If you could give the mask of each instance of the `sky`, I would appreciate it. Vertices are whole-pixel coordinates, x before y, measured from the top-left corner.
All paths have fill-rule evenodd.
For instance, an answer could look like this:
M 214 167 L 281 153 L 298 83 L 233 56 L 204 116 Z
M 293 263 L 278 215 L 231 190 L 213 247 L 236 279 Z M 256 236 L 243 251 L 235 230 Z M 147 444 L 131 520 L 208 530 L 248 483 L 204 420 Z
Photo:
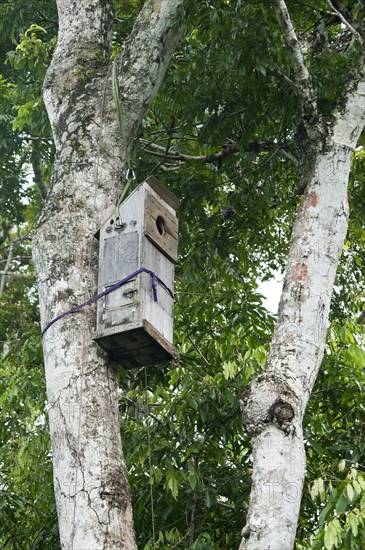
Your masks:
M 277 272 L 274 279 L 264 282 L 259 282 L 259 290 L 265 298 L 263 302 L 264 307 L 271 313 L 276 314 L 277 312 L 280 297 L 282 288 L 283 278 L 282 274 Z

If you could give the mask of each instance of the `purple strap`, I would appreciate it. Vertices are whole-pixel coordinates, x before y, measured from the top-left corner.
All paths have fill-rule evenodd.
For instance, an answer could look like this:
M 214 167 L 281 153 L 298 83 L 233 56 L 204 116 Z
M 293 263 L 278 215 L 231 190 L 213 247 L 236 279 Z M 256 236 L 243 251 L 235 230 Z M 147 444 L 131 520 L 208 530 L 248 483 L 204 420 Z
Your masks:
M 49 322 L 43 330 L 42 333 L 42 337 L 49 328 L 56 322 L 62 318 L 70 314 L 78 311 L 84 307 L 92 304 L 107 294 L 115 290 L 142 272 L 150 274 L 151 278 L 151 283 L 153 295 L 154 302 L 157 302 L 157 283 L 159 283 L 170 295 L 174 300 L 174 294 L 160 278 L 152 271 L 148 269 L 142 267 L 128 276 L 109 287 L 99 294 L 91 297 L 91 298 L 82 304 L 74 307 L 67 311 L 59 315 Z

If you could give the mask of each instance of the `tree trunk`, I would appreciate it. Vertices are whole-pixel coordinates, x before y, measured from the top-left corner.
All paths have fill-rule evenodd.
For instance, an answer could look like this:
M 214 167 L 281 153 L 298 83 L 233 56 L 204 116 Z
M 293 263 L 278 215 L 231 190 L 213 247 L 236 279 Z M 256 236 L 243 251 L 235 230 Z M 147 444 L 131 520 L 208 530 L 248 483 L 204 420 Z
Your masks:
M 244 426 L 254 437 L 253 472 L 249 511 L 240 550 L 291 550 L 294 545 L 306 466 L 302 428 L 303 417 L 323 356 L 330 304 L 336 271 L 347 229 L 348 213 L 347 186 L 353 150 L 365 123 L 365 82 L 363 81 L 353 87 L 341 109 L 334 113 L 331 125 L 327 121 L 317 127 L 322 140 L 312 144 L 311 150 L 317 149 L 316 154 L 307 159 L 307 186 L 294 225 L 277 322 L 272 341 L 265 373 L 246 388 L 241 401 Z
M 40 299 L 41 318 L 43 327 L 57 315 L 86 300 L 96 291 L 97 245 L 94 235 L 101 223 L 113 208 L 122 189 L 127 169 L 127 156 L 135 141 L 138 128 L 151 100 L 158 89 L 178 40 L 184 16 L 182 0 L 150 0 L 146 2 L 138 17 L 117 64 L 125 126 L 126 142 L 122 143 L 115 106 L 112 97 L 110 58 L 114 2 L 110 0 L 58 0 L 59 24 L 58 44 L 44 84 L 44 98 L 53 131 L 56 148 L 56 158 L 52 183 L 36 234 L 33 247 Z M 133 527 L 131 498 L 121 446 L 116 371 L 104 353 L 91 339 L 96 317 L 92 309 L 85 308 L 60 320 L 48 329 L 43 338 L 56 500 L 62 548 L 114 549 L 132 549 L 136 547 Z

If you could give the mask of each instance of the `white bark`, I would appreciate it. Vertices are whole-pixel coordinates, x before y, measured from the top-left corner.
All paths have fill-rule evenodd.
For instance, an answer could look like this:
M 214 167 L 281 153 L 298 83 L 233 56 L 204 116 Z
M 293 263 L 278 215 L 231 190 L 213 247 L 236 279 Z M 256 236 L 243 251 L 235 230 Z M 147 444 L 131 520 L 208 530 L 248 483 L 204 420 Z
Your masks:
M 2 296 L 5 288 L 6 278 L 8 276 L 9 270 L 13 256 L 13 252 L 14 244 L 12 240 L 10 240 L 8 251 L 7 258 L 4 271 L 0 272 L 1 279 L 0 280 L 0 300 Z
M 361 81 L 349 92 L 344 106 L 334 114 L 332 126 L 321 124 L 320 133 L 325 140 L 318 145 L 318 152 L 312 164 L 312 172 L 308 177 L 308 184 L 294 224 L 279 312 L 265 373 L 251 384 L 242 395 L 242 411 L 245 427 L 254 437 L 254 462 L 250 506 L 240 550 L 291 550 L 294 545 L 305 471 L 305 458 L 302 430 L 303 415 L 323 357 L 329 310 L 336 270 L 347 229 L 348 213 L 347 186 L 352 154 L 365 123 L 365 81 Z
M 121 192 L 126 166 L 111 89 L 111 73 L 109 63 L 113 1 L 99 0 L 58 0 L 60 28 L 58 44 L 44 86 L 44 98 L 53 130 L 57 153 L 52 184 L 34 242 L 34 259 L 38 280 L 42 327 L 59 314 L 84 301 L 96 290 L 97 244 L 93 236 Z M 85 309 L 50 326 L 43 339 L 56 498 L 62 549 L 134 549 L 135 545 L 130 494 L 121 447 L 116 372 L 114 367 L 91 338 L 95 321 L 92 309 Z M 179 37 L 182 18 L 178 11 L 184 0 L 150 0 L 145 4 L 119 63 L 119 76 L 123 84 L 123 97 L 128 110 L 126 134 L 129 149 L 133 144 L 138 127 L 162 79 Z M 128 64 L 122 61 L 128 53 Z
M 312 84 L 312 80 L 305 61 L 301 44 L 297 36 L 286 5 L 285 0 L 274 0 L 274 5 L 280 25 L 283 31 L 285 44 L 292 57 L 294 76 L 294 80 L 296 89 L 300 96 L 305 123 L 315 115 L 317 110 L 317 103 Z

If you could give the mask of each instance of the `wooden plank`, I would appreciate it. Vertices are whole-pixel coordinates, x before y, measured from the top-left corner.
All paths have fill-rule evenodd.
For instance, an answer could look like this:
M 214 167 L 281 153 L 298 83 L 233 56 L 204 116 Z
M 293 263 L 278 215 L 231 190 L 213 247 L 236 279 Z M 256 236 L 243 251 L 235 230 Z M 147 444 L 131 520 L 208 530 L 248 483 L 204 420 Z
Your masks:
M 178 239 L 178 220 L 176 216 L 168 210 L 162 201 L 160 201 L 154 196 L 151 193 L 147 192 L 145 196 L 145 208 L 150 214 L 155 221 L 160 215 L 165 221 L 165 233 L 171 235 L 174 239 Z
M 104 331 L 100 334 L 95 334 L 94 339 L 109 355 L 113 360 L 123 365 L 127 368 L 135 368 L 143 366 L 169 362 L 177 357 L 177 352 L 174 346 L 169 342 L 147 321 L 143 320 L 142 326 L 125 332 L 117 332 L 117 327 L 112 327 L 107 335 L 108 330 Z M 133 347 L 128 348 L 129 344 Z
M 110 233 L 110 235 L 106 234 L 102 241 L 102 253 L 100 257 L 99 283 L 102 288 L 104 288 L 127 276 L 138 268 L 139 250 L 139 238 L 138 231 L 135 231 L 123 234 Z
M 173 336 L 173 307 L 174 301 L 170 294 L 161 286 L 157 284 L 157 302 L 153 302 L 153 297 L 150 277 L 144 277 L 142 280 L 140 295 L 140 300 L 143 305 L 143 311 L 142 318 L 148 321 L 170 342 L 172 342 Z M 156 273 L 173 293 L 174 287 L 174 262 L 164 254 L 155 248 L 157 247 L 148 239 L 144 237 L 144 257 L 143 262 L 145 266 L 153 269 Z
M 165 186 L 154 176 L 150 176 L 145 180 L 152 189 L 176 211 L 180 206 L 181 204 L 179 199 Z
M 150 340 L 149 336 L 145 334 L 142 330 L 138 331 L 134 330 L 133 332 L 129 332 L 116 335 L 114 337 L 117 343 L 123 348 L 128 351 L 137 350 L 150 346 Z
M 153 339 L 156 342 L 160 345 L 162 349 L 166 350 L 171 356 L 172 358 L 176 358 L 178 354 L 176 348 L 161 335 L 148 321 L 144 319 L 143 322 L 143 326 L 145 330 Z
M 145 202 L 145 223 L 144 232 L 147 238 L 164 254 L 175 263 L 177 259 L 178 235 L 178 220 L 167 208 L 150 193 L 146 193 Z

